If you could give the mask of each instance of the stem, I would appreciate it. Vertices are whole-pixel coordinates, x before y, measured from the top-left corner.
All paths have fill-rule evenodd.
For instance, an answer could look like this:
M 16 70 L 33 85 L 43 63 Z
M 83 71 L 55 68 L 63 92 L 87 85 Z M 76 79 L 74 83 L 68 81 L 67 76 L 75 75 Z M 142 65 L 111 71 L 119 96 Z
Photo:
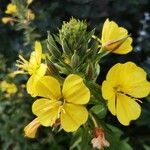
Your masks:
M 95 118 L 94 117 L 90 112 L 89 115 L 91 118 L 95 127 L 96 127 L 97 129 L 98 125 Z

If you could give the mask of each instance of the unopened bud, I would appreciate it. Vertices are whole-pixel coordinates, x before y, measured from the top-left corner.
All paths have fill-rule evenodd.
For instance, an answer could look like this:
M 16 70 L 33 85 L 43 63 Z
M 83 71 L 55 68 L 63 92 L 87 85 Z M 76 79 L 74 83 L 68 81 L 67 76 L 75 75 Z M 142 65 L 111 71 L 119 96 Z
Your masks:
M 75 51 L 72 57 L 71 58 L 71 66 L 74 68 L 78 67 L 79 63 L 80 60 L 78 59 L 80 59 L 79 56 L 76 51 Z
M 109 41 L 103 45 L 102 46 L 103 49 L 105 50 L 114 51 L 118 49 L 127 39 L 128 38 L 131 36 L 129 35 L 116 39 L 112 40 Z
M 87 80 L 88 80 L 92 79 L 93 75 L 93 68 L 92 63 L 89 62 L 87 68 L 86 67 L 86 71 L 85 75 Z
M 48 74 L 53 75 L 58 75 L 59 71 L 58 70 L 54 64 L 55 63 L 53 63 L 50 61 L 48 61 L 47 64 L 48 70 L 47 68 Z

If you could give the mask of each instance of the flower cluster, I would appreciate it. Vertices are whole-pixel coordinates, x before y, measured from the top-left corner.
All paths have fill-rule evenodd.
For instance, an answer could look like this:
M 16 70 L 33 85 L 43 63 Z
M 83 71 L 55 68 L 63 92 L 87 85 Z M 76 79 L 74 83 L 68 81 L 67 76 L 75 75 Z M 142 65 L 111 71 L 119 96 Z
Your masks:
M 94 30 L 90 31 L 87 31 L 87 26 L 86 22 L 80 21 L 73 18 L 68 22 L 64 22 L 61 29 L 60 28 L 59 33 L 53 36 L 48 32 L 47 44 L 48 54 L 43 60 L 42 46 L 39 41 L 35 41 L 34 51 L 31 53 L 29 61 L 25 60 L 20 54 L 16 66 L 20 69 L 14 73 L 19 74 L 29 74 L 30 77 L 26 84 L 27 92 L 33 97 L 38 97 L 32 105 L 32 113 L 36 116 L 34 120 L 25 127 L 24 131 L 26 137 L 35 138 L 38 127 L 42 126 L 51 127 L 55 129 L 59 126 L 59 129 L 63 129 L 67 132 L 75 132 L 83 125 L 94 130 L 94 137 L 92 140 L 93 147 L 100 149 L 107 146 L 112 145 L 106 140 L 104 135 L 105 129 L 98 118 L 99 117 L 99 109 L 107 106 L 109 111 L 116 116 L 119 121 L 122 125 L 128 125 L 132 120 L 136 120 L 141 114 L 141 108 L 138 102 L 141 102 L 141 98 L 148 96 L 150 92 L 150 83 L 146 78 L 146 72 L 141 68 L 137 66 L 134 62 L 118 63 L 111 68 L 101 86 L 96 83 L 97 77 L 99 76 L 100 70 L 99 63 L 103 57 L 111 53 L 120 54 L 126 54 L 133 50 L 132 39 L 125 28 L 119 26 L 113 21 L 106 20 L 103 26 L 101 39 L 95 36 Z M 17 10 L 13 7 L 7 12 L 14 12 Z M 104 99 L 101 98 L 101 92 Z M 102 119 L 107 115 L 103 115 Z M 32 2 L 28 1 L 29 5 Z
M 8 4 L 6 9 L 5 14 L 9 15 L 7 16 L 2 18 L 2 22 L 5 24 L 10 23 L 10 24 L 14 24 L 14 22 L 17 22 L 22 24 L 25 23 L 23 24 L 27 24 L 31 21 L 35 19 L 35 15 L 32 11 L 32 10 L 28 8 L 29 6 L 32 2 L 32 0 L 26 0 L 26 5 L 25 7 L 22 3 L 22 5 L 16 1 Z

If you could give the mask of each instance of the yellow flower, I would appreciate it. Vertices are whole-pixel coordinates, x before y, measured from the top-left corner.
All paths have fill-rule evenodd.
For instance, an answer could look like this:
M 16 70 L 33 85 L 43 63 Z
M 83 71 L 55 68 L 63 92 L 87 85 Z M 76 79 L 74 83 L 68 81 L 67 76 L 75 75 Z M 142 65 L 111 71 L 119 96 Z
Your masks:
M 12 83 L 8 85 L 7 89 L 7 93 L 12 94 L 16 93 L 17 92 L 17 88 L 15 84 Z
M 131 47 L 132 42 L 132 38 L 130 36 L 129 38 L 128 32 L 125 28 L 121 27 L 120 27 L 113 21 L 109 21 L 109 19 L 106 19 L 106 20 L 103 26 L 101 40 L 102 48 L 109 51 L 113 53 L 120 54 L 126 54 L 130 52 L 131 50 L 132 52 L 132 45 Z
M 40 121 L 39 123 L 38 118 L 36 118 L 31 122 L 24 128 L 25 136 L 31 138 L 35 138 L 35 137 L 37 130 L 40 126 Z
M 7 87 L 8 87 L 8 83 L 6 81 L 2 81 L 1 84 L 1 89 L 2 91 L 6 91 Z
M 16 5 L 15 5 L 11 3 L 10 2 L 7 6 L 7 10 L 4 12 L 7 14 L 12 14 L 17 12 L 17 8 Z
M 15 84 L 13 83 L 9 83 L 5 81 L 2 81 L 1 84 L 1 88 L 3 92 L 7 92 L 8 94 L 12 94 L 16 93 L 18 89 L 17 88 Z
M 56 120 L 60 118 L 61 125 L 64 130 L 68 132 L 72 132 L 76 130 L 83 124 L 87 121 L 88 117 L 88 113 L 86 109 L 83 105 L 88 103 L 88 102 L 90 98 L 90 92 L 83 82 L 83 79 L 79 76 L 74 74 L 70 74 L 65 80 L 63 84 L 62 91 L 61 90 L 60 84 L 55 78 L 48 76 L 43 76 L 39 81 L 37 84 L 36 89 L 38 93 L 38 96 L 42 97 L 44 97 L 37 100 L 33 103 L 32 108 L 33 113 L 37 116 L 41 125 L 46 126 L 52 126 L 56 121 Z
M 118 119 L 121 124 L 125 125 L 129 125 L 129 124 L 131 120 L 135 120 L 139 117 L 141 112 L 141 108 L 139 104 L 135 101 L 140 101 L 139 98 L 142 98 L 147 96 L 150 92 L 150 83 L 146 79 L 146 72 L 141 68 L 137 66 L 132 62 L 128 62 L 124 64 L 122 64 L 118 63 L 110 69 L 105 80 L 102 85 L 102 94 L 104 98 L 108 101 L 108 108 L 113 115 L 117 116 Z
M 2 20 L 3 23 L 6 24 L 8 23 L 12 23 L 14 19 L 11 17 L 3 17 Z
M 41 63 L 42 57 L 42 48 L 40 42 L 36 41 L 35 44 L 35 51 L 31 53 L 31 55 L 29 61 L 25 60 L 20 54 L 19 56 L 20 60 L 16 61 L 19 63 L 15 65 L 17 66 L 17 67 L 21 69 L 21 70 L 15 72 L 15 74 L 30 74 L 31 76 L 28 81 L 27 84 L 27 89 L 28 93 L 32 95 L 32 96 L 36 96 L 37 95 L 35 89 L 36 83 L 39 79 L 41 77 L 45 75 L 47 69 L 47 65 L 43 63 Z

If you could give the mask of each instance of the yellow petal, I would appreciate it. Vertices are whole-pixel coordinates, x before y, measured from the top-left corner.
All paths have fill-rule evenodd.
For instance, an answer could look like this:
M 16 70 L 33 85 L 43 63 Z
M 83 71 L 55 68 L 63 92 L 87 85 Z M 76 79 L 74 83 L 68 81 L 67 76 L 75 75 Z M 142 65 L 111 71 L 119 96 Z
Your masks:
M 68 102 L 70 102 L 76 104 L 85 104 L 89 102 L 90 98 L 90 92 L 89 90 L 84 83 L 82 78 L 80 76 L 73 74 L 70 75 L 66 78 L 64 82 L 62 91 L 64 99 Z
M 59 116 L 59 109 L 61 102 L 59 101 L 55 101 L 47 99 L 39 99 L 35 101 L 32 106 L 32 112 L 37 116 L 40 123 L 44 126 L 52 126 L 55 122 L 56 120 Z
M 28 80 L 26 85 L 27 91 L 32 97 L 36 97 L 38 94 L 36 90 L 36 86 L 37 82 L 39 79 L 36 75 L 32 75 Z
M 140 116 L 141 112 L 141 108 L 139 104 L 133 99 L 123 94 L 117 94 L 117 99 L 116 114 L 118 119 L 121 124 L 125 125 L 129 125 L 129 124 L 131 120 L 135 120 Z
M 32 68 L 32 70 L 36 70 L 39 66 L 41 62 L 42 56 L 42 47 L 40 42 L 36 41 L 35 44 L 35 48 L 34 46 L 35 51 L 32 52 L 30 57 L 29 64 L 30 68 Z
M 37 83 L 36 88 L 36 92 L 37 90 L 38 96 L 39 96 L 47 98 L 54 100 L 59 100 L 61 98 L 60 85 L 58 81 L 58 80 L 55 79 L 55 78 L 48 76 L 45 76 L 41 77 Z
M 146 73 L 143 69 L 139 67 L 135 64 L 132 62 L 128 62 L 124 64 L 122 64 L 118 63 L 111 68 L 108 73 L 106 79 L 113 87 L 118 88 L 119 88 L 119 90 L 125 93 L 134 97 L 139 98 L 146 97 L 150 92 L 150 82 L 147 81 L 146 77 Z
M 35 74 L 40 77 L 44 76 L 46 73 L 47 69 L 47 65 L 42 63 L 41 63 L 39 67 L 36 71 Z
M 121 73 L 122 69 L 121 71 L 122 67 L 121 69 L 121 65 L 122 64 L 118 63 L 116 64 L 109 70 L 107 74 L 106 79 L 113 87 L 119 84 L 120 84 L 120 79 L 122 78 Z
M 127 94 L 137 98 L 147 97 L 150 92 L 150 81 L 149 83 L 146 79 L 146 73 L 143 69 L 139 67 L 135 64 L 131 62 L 126 62 L 128 63 L 122 64 L 122 68 L 120 74 L 122 74 L 122 86 L 123 92 L 125 92 Z
M 75 131 L 83 124 L 87 121 L 88 117 L 88 113 L 85 107 L 80 105 L 70 104 L 67 103 L 63 105 L 63 109 L 65 109 L 61 111 L 61 124 L 63 129 L 67 132 L 71 132 Z
M 108 105 L 107 103 L 108 107 L 108 108 L 113 115 L 117 114 L 116 113 L 116 111 L 115 108 L 116 110 L 115 105 L 116 105 L 115 102 L 116 104 L 115 99 L 115 92 L 111 84 L 109 83 L 111 82 L 105 81 L 102 83 L 102 95 L 105 100 L 108 100 Z
M 115 95 L 110 99 L 108 99 L 108 103 L 107 103 L 109 111 L 114 115 L 116 115 L 116 99 Z
M 109 19 L 105 19 L 107 20 L 105 21 L 103 26 L 102 33 L 101 42 L 104 43 L 108 42 L 108 37 L 107 32 L 109 31 L 110 27 L 109 21 L 110 23 Z
M 39 68 L 40 69 L 35 70 L 37 71 L 35 72 L 34 73 L 29 79 L 26 86 L 27 88 L 27 92 L 33 97 L 37 96 L 38 94 L 38 92 L 36 88 L 37 84 L 37 83 L 41 77 L 45 75 L 47 69 L 47 65 L 43 64 L 41 64 Z
M 131 50 L 132 52 L 132 48 L 133 50 L 131 43 L 132 45 L 132 41 L 133 41 L 131 37 L 128 37 L 117 49 L 113 51 L 113 53 L 120 54 L 126 54 L 130 52 Z
M 36 41 L 35 44 L 35 49 L 34 47 L 36 54 L 35 52 L 35 56 L 36 58 L 38 63 L 40 64 L 41 63 L 42 53 L 42 47 L 40 42 L 38 41 Z
M 112 85 L 111 85 L 109 81 L 104 81 L 102 84 L 102 94 L 103 98 L 107 100 L 112 98 L 113 96 L 114 98 L 115 92 Z

